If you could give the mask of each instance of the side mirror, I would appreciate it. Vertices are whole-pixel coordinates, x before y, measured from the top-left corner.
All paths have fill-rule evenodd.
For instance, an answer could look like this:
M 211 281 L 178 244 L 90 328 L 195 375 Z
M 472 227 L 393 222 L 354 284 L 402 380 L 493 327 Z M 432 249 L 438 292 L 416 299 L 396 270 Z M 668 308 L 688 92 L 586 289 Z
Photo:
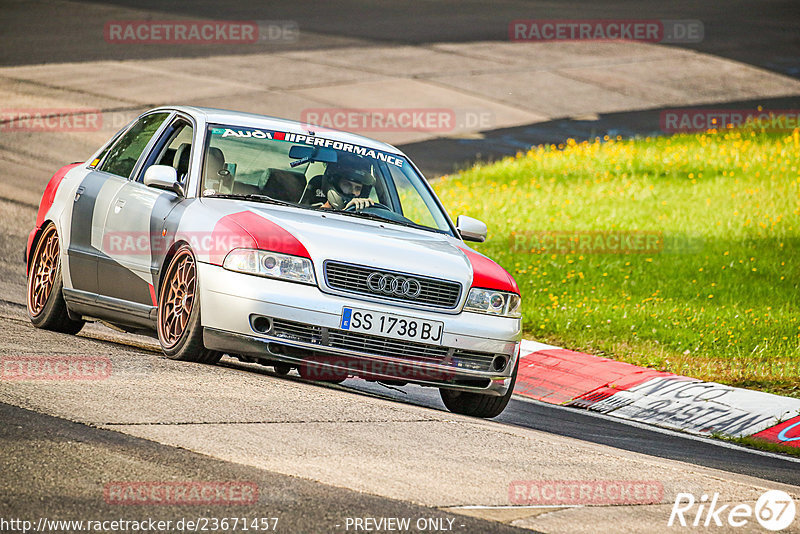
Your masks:
M 151 165 L 145 172 L 143 181 L 146 186 L 172 191 L 181 196 L 185 196 L 183 185 L 178 182 L 177 177 L 177 172 L 173 167 L 165 165 Z
M 468 216 L 460 215 L 457 219 L 457 230 L 464 241 L 483 242 L 486 240 L 488 230 L 486 224 L 481 221 Z

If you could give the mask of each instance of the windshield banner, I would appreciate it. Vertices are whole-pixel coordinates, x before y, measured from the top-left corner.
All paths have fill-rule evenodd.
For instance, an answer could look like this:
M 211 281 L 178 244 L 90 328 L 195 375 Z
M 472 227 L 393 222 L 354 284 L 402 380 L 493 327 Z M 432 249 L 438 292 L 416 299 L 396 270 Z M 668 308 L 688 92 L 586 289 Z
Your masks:
M 312 146 L 324 147 L 355 154 L 391 164 L 399 167 L 403 166 L 403 158 L 397 155 L 366 147 L 311 135 L 284 132 L 250 128 L 246 129 L 220 127 L 216 127 L 211 130 L 212 135 L 219 135 L 224 138 L 230 137 L 239 138 L 250 138 L 274 140 L 296 143 L 301 143 Z

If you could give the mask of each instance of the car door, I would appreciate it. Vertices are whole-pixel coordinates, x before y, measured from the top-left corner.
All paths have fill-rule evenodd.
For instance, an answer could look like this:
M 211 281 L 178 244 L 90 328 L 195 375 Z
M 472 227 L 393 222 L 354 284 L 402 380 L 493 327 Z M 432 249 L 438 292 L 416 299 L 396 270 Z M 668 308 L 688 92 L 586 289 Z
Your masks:
M 98 270 L 99 290 L 103 297 L 113 299 L 130 308 L 132 312 L 152 314 L 156 301 L 156 274 L 168 246 L 170 237 L 174 234 L 174 228 L 169 228 L 168 216 L 176 210 L 182 212 L 186 199 L 175 192 L 147 186 L 143 183 L 144 174 L 149 166 L 156 164 L 174 166 L 179 182 L 186 183 L 188 175 L 195 130 L 189 117 L 177 116 L 162 130 L 157 141 L 148 146 L 148 153 L 134 176 L 117 191 L 110 203 L 103 228 L 102 250 L 104 261 L 100 262 Z
M 137 121 L 113 142 L 108 147 L 93 164 L 93 168 L 82 181 L 75 192 L 70 223 L 70 238 L 67 252 L 70 269 L 71 288 L 83 294 L 87 297 L 92 297 L 99 292 L 98 277 L 98 265 L 102 258 L 100 243 L 103 227 L 109 206 L 118 193 L 127 182 L 144 150 L 144 148 L 169 115 L 166 111 L 147 115 Z

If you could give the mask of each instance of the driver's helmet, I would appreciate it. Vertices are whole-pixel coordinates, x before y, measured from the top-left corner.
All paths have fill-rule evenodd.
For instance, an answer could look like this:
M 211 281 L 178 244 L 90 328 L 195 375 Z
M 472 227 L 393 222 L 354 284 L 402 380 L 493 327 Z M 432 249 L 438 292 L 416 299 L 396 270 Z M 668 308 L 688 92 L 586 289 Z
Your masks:
M 343 179 L 362 184 L 362 188 L 359 198 L 369 197 L 372 187 L 376 181 L 372 171 L 372 167 L 367 159 L 353 154 L 339 152 L 336 162 L 327 164 L 323 177 L 322 190 L 331 206 L 336 209 L 343 209 L 354 196 L 345 192 L 340 185 Z

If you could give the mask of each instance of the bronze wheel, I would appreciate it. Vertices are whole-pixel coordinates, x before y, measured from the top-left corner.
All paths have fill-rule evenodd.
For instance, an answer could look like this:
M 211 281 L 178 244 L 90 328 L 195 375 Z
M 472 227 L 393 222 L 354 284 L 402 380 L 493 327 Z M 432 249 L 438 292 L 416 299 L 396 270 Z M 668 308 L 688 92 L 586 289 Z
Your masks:
M 163 284 L 158 316 L 158 323 L 159 335 L 165 347 L 170 348 L 175 346 L 184 334 L 191 314 L 195 299 L 196 277 L 196 270 L 194 258 L 189 249 L 183 249 L 175 256 Z
M 185 245 L 177 250 L 168 265 L 160 287 L 157 308 L 157 328 L 159 341 L 166 356 L 172 359 L 186 361 L 214 364 L 221 358 L 222 354 L 205 348 L 203 341 L 203 331 L 200 319 L 200 307 L 198 297 L 197 267 L 194 256 L 189 247 Z
M 59 239 L 54 227 L 49 226 L 39 240 L 31 261 L 28 280 L 27 303 L 29 312 L 32 317 L 40 316 L 52 292 L 55 282 L 56 275 L 59 265 Z
M 73 334 L 79 332 L 85 323 L 77 316 L 71 317 L 62 294 L 63 284 L 60 257 L 59 237 L 54 225 L 50 224 L 44 227 L 39 235 L 29 260 L 26 299 L 28 315 L 32 323 L 36 327 L 64 333 Z

